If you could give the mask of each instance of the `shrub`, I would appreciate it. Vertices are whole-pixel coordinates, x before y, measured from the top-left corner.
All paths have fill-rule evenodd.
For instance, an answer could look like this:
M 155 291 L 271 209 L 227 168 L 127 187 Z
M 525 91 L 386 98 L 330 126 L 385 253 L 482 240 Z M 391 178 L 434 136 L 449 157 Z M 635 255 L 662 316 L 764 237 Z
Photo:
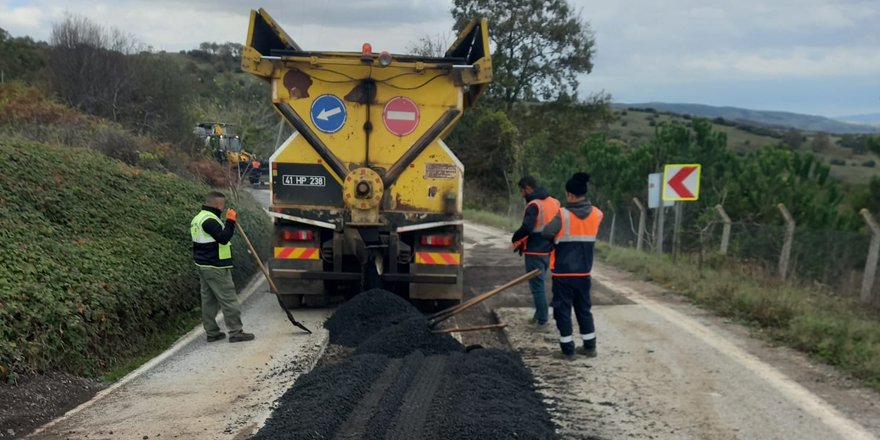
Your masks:
M 16 374 L 36 371 L 59 370 L 78 375 L 95 375 L 129 357 L 137 355 L 147 341 L 163 333 L 175 318 L 197 307 L 197 278 L 192 262 L 188 225 L 208 188 L 173 175 L 139 170 L 89 149 L 65 148 L 21 141 L 0 141 L 0 249 L 5 264 L 0 265 L 0 379 L 14 378 Z M 268 251 L 270 223 L 252 201 L 240 203 L 241 220 L 263 255 Z M 234 239 L 235 279 L 240 287 L 255 269 L 240 239 Z

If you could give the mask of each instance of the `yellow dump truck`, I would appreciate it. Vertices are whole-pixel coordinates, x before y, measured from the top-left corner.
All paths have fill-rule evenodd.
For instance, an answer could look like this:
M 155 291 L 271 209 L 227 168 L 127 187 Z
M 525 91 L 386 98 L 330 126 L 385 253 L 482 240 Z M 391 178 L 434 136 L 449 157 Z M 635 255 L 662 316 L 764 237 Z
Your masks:
M 462 202 L 464 167 L 442 140 L 450 132 L 466 108 L 472 107 L 491 81 L 492 73 L 486 20 L 471 20 L 442 58 L 377 53 L 365 42 L 358 52 L 310 52 L 297 45 L 263 9 L 251 12 L 247 42 L 242 54 L 242 69 L 270 82 L 273 105 L 295 131 L 271 156 L 271 213 L 275 226 L 274 254 L 268 265 L 287 307 L 322 305 L 330 298 L 379 287 L 394 291 L 428 308 L 460 301 L 462 294 Z

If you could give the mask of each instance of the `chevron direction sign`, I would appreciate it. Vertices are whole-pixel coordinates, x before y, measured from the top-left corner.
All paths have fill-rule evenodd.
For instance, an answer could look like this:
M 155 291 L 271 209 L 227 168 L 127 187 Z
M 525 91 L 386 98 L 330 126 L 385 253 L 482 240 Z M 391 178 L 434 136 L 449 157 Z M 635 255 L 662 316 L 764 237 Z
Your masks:
M 665 201 L 696 201 L 699 197 L 701 166 L 700 164 L 667 164 L 664 169 L 662 193 L 662 199 Z

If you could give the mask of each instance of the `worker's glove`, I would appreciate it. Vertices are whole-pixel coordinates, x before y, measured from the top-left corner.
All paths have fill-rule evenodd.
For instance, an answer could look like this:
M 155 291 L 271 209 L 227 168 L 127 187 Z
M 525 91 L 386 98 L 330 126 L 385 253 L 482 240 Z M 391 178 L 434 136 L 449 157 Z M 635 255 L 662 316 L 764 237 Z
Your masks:
M 233 209 L 229 208 L 226 212 L 226 220 L 236 222 L 237 220 L 237 212 Z
M 513 243 L 513 252 L 517 254 L 518 252 L 521 257 L 523 255 L 523 251 L 526 245 L 527 237 L 522 239 L 521 239 Z

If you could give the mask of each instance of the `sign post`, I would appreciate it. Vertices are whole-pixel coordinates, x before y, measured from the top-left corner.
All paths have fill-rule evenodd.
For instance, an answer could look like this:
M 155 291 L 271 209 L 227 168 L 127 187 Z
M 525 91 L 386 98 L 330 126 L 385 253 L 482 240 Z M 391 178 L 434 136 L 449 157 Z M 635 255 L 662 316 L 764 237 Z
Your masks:
M 695 201 L 699 199 L 700 180 L 701 172 L 701 165 L 697 164 L 668 164 L 664 167 L 662 191 L 662 200 L 669 201 L 679 202 L 675 204 L 675 215 L 673 237 L 673 263 L 675 263 L 680 246 L 680 241 L 683 206 L 681 202 L 688 201 Z
M 648 175 L 648 208 L 657 210 L 654 219 L 654 229 L 656 240 L 655 249 L 658 254 L 662 254 L 664 235 L 664 226 L 665 208 L 673 206 L 675 202 L 669 201 L 663 201 L 662 197 L 663 173 L 653 173 Z

